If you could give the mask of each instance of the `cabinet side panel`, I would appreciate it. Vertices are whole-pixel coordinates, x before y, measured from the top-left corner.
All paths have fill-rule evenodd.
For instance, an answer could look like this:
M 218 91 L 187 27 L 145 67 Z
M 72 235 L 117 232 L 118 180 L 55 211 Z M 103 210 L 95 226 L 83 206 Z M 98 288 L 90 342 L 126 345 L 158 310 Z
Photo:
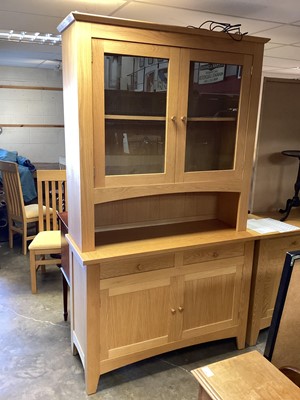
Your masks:
M 71 267 L 71 296 L 72 318 L 72 323 L 71 332 L 73 339 L 73 341 L 78 351 L 84 367 L 86 363 L 86 350 L 87 346 L 86 327 L 86 273 L 85 269 L 76 258 L 75 254 L 71 250 L 71 255 L 70 259 L 72 264 Z
M 247 125 L 247 133 L 244 160 L 244 164 L 243 185 L 240 204 L 239 205 L 239 209 L 237 223 L 237 231 L 242 231 L 246 229 L 247 223 L 247 217 L 249 206 L 249 201 L 250 189 L 254 160 L 254 149 L 257 127 L 257 121 L 259 98 L 261 83 L 261 77 L 263 54 L 263 45 L 257 45 L 253 57 L 248 56 L 248 62 L 252 63 L 251 76 L 251 82 L 249 98 L 249 109 Z
M 287 251 L 293 251 L 298 250 L 300 243 L 300 236 L 299 235 L 292 237 L 280 238 L 267 241 L 267 245 L 266 247 L 267 251 L 265 258 L 269 261 L 265 265 L 264 293 L 261 318 L 262 318 L 261 325 L 261 329 L 270 325 L 281 277 L 285 256 Z
M 284 303 L 282 314 L 279 323 L 278 331 L 273 354 L 272 357 L 272 363 L 279 368 L 286 366 L 291 366 L 299 370 L 300 366 L 300 359 L 299 355 L 300 343 L 299 339 L 300 325 L 300 293 L 299 289 L 300 283 L 300 263 L 298 259 L 294 265 L 291 273 L 291 277 L 288 285 L 286 297 Z
M 97 389 L 100 372 L 100 267 L 98 263 L 93 265 L 83 266 L 86 270 L 87 289 L 86 290 L 86 335 L 87 339 L 86 360 L 85 372 L 86 388 L 88 393 L 94 393 Z
M 238 325 L 239 327 L 237 337 L 237 346 L 239 350 L 245 347 L 246 337 L 247 324 L 249 304 L 250 291 L 252 270 L 254 249 L 254 242 L 245 242 L 245 249 L 244 264 L 241 277 L 241 289 L 240 300 L 238 303 L 239 320 Z
M 86 24 L 74 23 L 63 35 L 63 57 L 64 105 L 65 127 L 67 176 L 69 195 L 69 215 L 68 219 L 69 227 L 69 233 L 82 251 L 89 251 L 94 249 L 94 235 L 90 228 L 94 225 L 93 189 L 94 185 L 93 180 L 93 139 L 92 96 L 89 94 L 92 93 L 91 54 L 91 48 L 88 44 L 90 40 L 90 25 Z
M 230 226 L 235 228 L 237 225 L 237 217 L 240 198 L 240 193 L 219 193 L 218 198 L 218 219 L 230 225 Z

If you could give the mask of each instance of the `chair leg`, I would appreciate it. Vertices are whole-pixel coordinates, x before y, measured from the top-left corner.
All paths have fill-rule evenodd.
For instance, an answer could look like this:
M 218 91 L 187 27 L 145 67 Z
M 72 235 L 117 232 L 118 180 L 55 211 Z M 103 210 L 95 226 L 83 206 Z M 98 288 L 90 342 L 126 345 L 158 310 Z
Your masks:
M 63 295 L 63 305 L 64 313 L 63 311 L 64 321 L 66 321 L 68 320 L 68 284 L 66 279 L 63 273 L 62 274 Z
M 31 250 L 30 253 L 30 266 L 31 284 L 31 290 L 33 294 L 36 294 L 37 292 L 37 286 L 36 271 L 36 267 L 35 262 L 36 258 L 35 256 L 35 252 Z
M 9 248 L 11 248 L 12 250 L 13 246 L 13 230 L 11 228 L 12 224 L 11 226 L 12 222 L 9 222 Z
M 23 249 L 23 255 L 26 255 L 27 253 L 27 225 L 23 226 L 22 245 Z

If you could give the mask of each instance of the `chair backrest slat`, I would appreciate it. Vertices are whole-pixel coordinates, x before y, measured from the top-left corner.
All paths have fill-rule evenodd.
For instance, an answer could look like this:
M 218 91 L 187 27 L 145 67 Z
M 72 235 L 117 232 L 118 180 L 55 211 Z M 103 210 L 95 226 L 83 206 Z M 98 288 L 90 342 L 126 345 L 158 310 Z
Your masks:
M 23 194 L 20 179 L 18 168 L 17 164 L 12 162 L 4 161 L 0 161 L 0 170 L 2 178 L 3 185 L 5 193 L 8 212 L 9 215 L 17 220 L 19 219 L 20 221 L 25 218 L 25 214 Z
M 59 226 L 57 216 L 57 212 L 61 212 L 66 210 L 65 206 L 67 197 L 66 188 L 66 170 L 38 170 L 37 173 L 38 202 L 39 206 L 39 231 L 52 230 L 58 230 Z

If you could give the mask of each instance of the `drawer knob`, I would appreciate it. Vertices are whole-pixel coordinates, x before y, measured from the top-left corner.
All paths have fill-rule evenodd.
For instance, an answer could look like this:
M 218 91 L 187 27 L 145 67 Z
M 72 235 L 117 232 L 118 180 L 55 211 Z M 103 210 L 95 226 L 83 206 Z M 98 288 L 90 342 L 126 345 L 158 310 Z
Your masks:
M 219 256 L 218 252 L 213 252 L 213 254 L 212 254 L 214 258 L 217 258 Z
M 176 122 L 176 116 L 173 115 L 171 118 L 172 122 Z
M 140 270 L 141 272 L 142 268 L 141 264 L 137 264 L 136 268 L 139 272 Z
M 178 309 L 180 312 L 183 312 L 184 310 L 185 309 L 181 306 L 179 306 Z
M 171 313 L 174 314 L 176 313 L 176 310 L 173 308 L 171 308 Z

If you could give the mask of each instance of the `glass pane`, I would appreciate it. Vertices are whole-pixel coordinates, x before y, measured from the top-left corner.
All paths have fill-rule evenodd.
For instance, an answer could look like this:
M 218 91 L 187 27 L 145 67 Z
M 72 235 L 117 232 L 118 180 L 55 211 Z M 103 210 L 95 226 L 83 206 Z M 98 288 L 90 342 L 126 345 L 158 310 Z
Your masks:
M 105 54 L 105 114 L 110 115 L 166 116 L 166 98 L 168 71 L 168 59 L 155 59 L 147 57 L 142 57 L 128 56 L 113 54 Z
M 186 152 L 185 163 L 185 172 L 197 171 L 220 170 L 227 170 L 233 168 L 234 153 L 235 147 L 235 139 L 236 121 L 231 121 L 219 122 L 215 121 L 211 122 L 192 122 L 188 121 L 187 126 Z
M 105 141 L 106 175 L 119 175 L 163 173 L 165 168 L 165 150 L 166 108 L 168 73 L 168 59 L 163 59 L 113 54 L 105 53 L 105 60 Z
M 238 65 L 230 65 L 213 63 L 191 62 L 190 69 L 188 113 L 186 145 L 185 171 L 228 170 L 234 167 L 235 146 L 236 138 L 237 116 L 239 104 L 241 81 L 242 67 Z
M 165 121 L 137 121 L 117 120 L 107 119 L 105 125 L 105 143 L 106 165 L 106 175 L 144 174 L 155 173 L 164 173 L 165 135 Z

